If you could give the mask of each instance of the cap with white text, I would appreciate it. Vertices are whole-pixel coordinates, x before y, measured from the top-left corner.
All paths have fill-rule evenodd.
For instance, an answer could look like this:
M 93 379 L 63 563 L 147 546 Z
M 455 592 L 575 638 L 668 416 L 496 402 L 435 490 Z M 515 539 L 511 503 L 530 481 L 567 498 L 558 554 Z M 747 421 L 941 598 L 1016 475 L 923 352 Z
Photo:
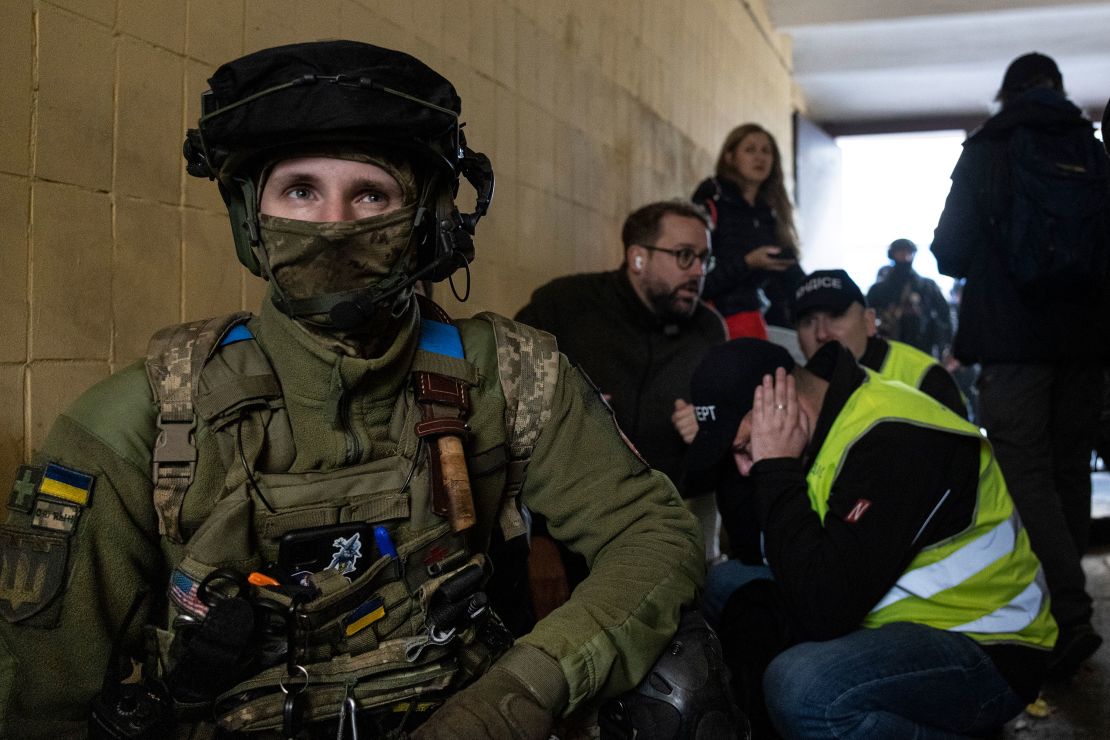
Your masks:
M 795 289 L 794 298 L 793 314 L 796 320 L 800 319 L 810 312 L 820 310 L 839 315 L 849 308 L 852 303 L 859 303 L 866 308 L 866 299 L 858 286 L 843 269 L 814 271 L 800 281 Z
M 699 427 L 698 432 L 687 452 L 686 469 L 694 474 L 709 471 L 722 461 L 731 448 L 741 421 L 752 408 L 754 391 L 765 375 L 773 375 L 780 366 L 788 372 L 793 370 L 795 364 L 787 349 L 760 339 L 742 338 L 711 347 L 693 373 L 691 381 L 691 399 Z

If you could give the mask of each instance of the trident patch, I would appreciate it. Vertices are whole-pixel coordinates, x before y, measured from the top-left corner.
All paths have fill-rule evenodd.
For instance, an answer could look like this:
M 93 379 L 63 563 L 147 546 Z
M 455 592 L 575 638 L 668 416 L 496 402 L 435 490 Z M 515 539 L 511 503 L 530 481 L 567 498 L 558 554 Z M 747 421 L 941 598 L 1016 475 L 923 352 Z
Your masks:
M 59 591 L 65 579 L 65 569 L 68 553 L 68 537 L 26 532 L 4 528 L 0 532 L 0 615 L 10 622 L 18 622 L 36 614 L 49 605 Z

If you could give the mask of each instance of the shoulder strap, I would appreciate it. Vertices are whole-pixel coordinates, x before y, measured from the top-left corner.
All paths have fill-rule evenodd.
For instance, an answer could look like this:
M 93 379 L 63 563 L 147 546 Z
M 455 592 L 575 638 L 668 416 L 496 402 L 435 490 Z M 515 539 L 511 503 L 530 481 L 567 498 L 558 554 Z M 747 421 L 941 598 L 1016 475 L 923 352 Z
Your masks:
M 558 379 L 558 347 L 552 335 L 529 326 L 511 321 L 493 312 L 481 312 L 474 317 L 490 322 L 493 328 L 497 350 L 499 378 L 506 401 L 505 422 L 509 444 L 510 458 L 499 524 L 506 540 L 524 533 L 526 529 L 516 499 L 523 487 L 529 462 L 538 437 L 551 416 L 553 398 Z
M 463 360 L 463 349 L 459 332 L 446 312 L 427 297 L 417 295 L 422 323 L 419 350 L 427 355 L 447 361 L 448 365 L 432 370 L 422 368 L 419 363 L 414 363 L 412 377 L 415 399 L 421 411 L 421 419 L 414 427 L 419 438 L 428 442 L 432 510 L 436 515 L 449 517 L 453 532 L 459 532 L 469 528 L 477 522 L 462 441 L 469 431 L 466 421 L 471 410 L 467 382 L 450 374 L 450 362 Z
M 185 493 L 193 479 L 197 457 L 195 442 L 196 420 L 194 396 L 200 372 L 205 362 L 229 331 L 249 318 L 249 312 L 238 313 L 166 327 L 158 331 L 149 342 L 146 363 L 147 376 L 158 407 L 157 425 L 159 433 L 153 452 L 154 505 L 159 519 L 159 533 L 176 543 L 182 542 L 179 517 Z

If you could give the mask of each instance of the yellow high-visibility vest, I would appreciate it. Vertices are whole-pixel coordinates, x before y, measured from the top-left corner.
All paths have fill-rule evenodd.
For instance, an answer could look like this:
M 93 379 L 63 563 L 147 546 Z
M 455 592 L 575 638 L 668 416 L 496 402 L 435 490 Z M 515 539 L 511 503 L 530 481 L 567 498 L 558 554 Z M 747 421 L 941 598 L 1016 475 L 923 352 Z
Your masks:
M 915 389 L 919 389 L 925 375 L 933 366 L 938 364 L 934 357 L 912 346 L 897 341 L 886 339 L 889 349 L 876 373 L 885 379 L 899 381 Z
M 892 622 L 912 622 L 966 634 L 980 643 L 1017 642 L 1049 650 L 1055 643 L 1058 628 L 1049 611 L 1048 590 L 1039 561 L 1035 558 L 990 445 L 977 428 L 932 398 L 883 379 L 867 369 L 867 378 L 851 396 L 834 422 L 807 476 L 808 492 L 812 508 L 824 522 L 828 509 L 828 498 L 840 468 L 854 443 L 881 421 L 895 421 L 975 437 L 980 443 L 979 485 L 973 522 L 964 531 L 920 550 L 892 588 L 872 609 L 861 625 L 872 629 Z

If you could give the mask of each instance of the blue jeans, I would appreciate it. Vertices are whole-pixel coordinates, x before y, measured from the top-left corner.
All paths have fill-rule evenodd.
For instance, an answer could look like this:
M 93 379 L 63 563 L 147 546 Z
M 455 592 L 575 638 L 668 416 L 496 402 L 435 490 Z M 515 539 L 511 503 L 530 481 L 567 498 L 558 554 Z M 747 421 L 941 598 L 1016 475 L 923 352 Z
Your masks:
M 771 663 L 762 681 L 767 705 L 774 726 L 786 738 L 947 738 L 984 734 L 1000 727 L 1021 710 L 1025 704 L 1003 679 L 986 653 L 967 636 L 912 623 L 894 623 L 878 629 L 860 629 L 834 641 L 801 643 L 780 654 Z
M 739 588 L 756 579 L 772 579 L 771 570 L 766 566 L 747 565 L 738 561 L 728 560 L 715 565 L 708 570 L 701 606 L 702 612 L 709 624 L 716 629 L 719 624 L 722 611 L 730 596 Z

